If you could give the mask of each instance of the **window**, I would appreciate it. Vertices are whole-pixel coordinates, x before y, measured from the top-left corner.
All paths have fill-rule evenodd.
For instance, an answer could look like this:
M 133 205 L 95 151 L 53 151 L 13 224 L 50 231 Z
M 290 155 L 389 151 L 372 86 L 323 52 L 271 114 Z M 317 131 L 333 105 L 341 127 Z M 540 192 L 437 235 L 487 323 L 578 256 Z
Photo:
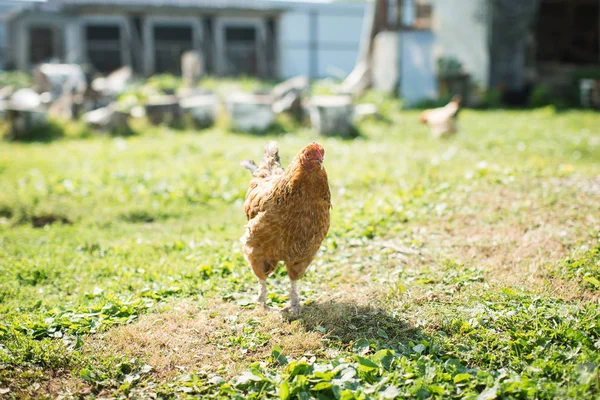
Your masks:
M 193 37 L 193 30 L 191 26 L 158 25 L 153 28 L 155 48 L 155 72 L 160 73 L 165 73 L 167 72 L 177 74 L 181 73 L 181 57 L 183 53 L 194 48 Z
M 418 29 L 431 29 L 432 21 L 432 6 L 430 0 L 416 0 L 416 13 L 414 26 Z
M 87 56 L 89 61 L 98 71 L 106 73 L 111 72 L 119 68 L 123 65 L 122 55 L 121 34 L 121 28 L 117 25 L 88 25 L 86 29 Z
M 227 74 L 239 74 L 253 76 L 258 75 L 258 60 L 257 55 L 258 51 L 257 44 L 257 29 L 254 27 L 238 27 L 230 26 L 225 28 L 225 66 Z
M 424 29 L 431 29 L 432 23 L 432 7 L 431 0 L 401 0 L 402 6 L 402 23 L 405 28 Z
M 226 40 L 228 43 L 239 42 L 247 42 L 254 43 L 256 39 L 256 29 L 252 27 L 231 27 L 226 29 Z
M 54 30 L 49 27 L 34 27 L 30 29 L 30 48 L 29 61 L 33 64 L 37 64 L 48 61 L 51 58 L 56 56 L 55 41 Z

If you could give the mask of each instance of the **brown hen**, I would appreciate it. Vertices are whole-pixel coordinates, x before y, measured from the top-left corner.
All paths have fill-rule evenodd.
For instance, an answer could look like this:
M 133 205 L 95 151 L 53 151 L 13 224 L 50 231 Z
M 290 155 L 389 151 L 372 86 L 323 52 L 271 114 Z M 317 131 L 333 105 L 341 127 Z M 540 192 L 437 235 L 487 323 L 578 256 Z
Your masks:
M 294 158 L 285 172 L 281 165 L 276 142 L 271 142 L 265 147 L 263 160 L 258 167 L 253 161 L 245 161 L 241 164 L 251 171 L 253 176 L 248 189 L 244 206 L 248 221 L 245 233 L 241 239 L 245 256 L 260 283 L 260 288 L 257 302 L 266 307 L 266 279 L 275 269 L 280 261 L 284 262 L 291 282 L 289 311 L 295 313 L 299 311 L 299 301 L 296 283 L 304 274 L 319 248 L 328 231 L 330 223 L 330 193 L 326 171 L 323 165 L 324 149 L 320 144 L 314 142 L 304 147 Z

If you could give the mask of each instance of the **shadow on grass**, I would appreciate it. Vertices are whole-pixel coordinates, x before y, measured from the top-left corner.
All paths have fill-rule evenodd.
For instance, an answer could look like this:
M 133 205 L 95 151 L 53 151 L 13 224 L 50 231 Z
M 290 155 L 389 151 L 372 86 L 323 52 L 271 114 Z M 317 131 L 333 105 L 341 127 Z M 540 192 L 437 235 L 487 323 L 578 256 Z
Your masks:
M 333 138 L 338 139 L 344 141 L 350 141 L 358 139 L 367 139 L 367 137 L 359 127 L 357 124 L 353 124 L 348 132 L 333 132 L 321 135 L 322 137 Z
M 229 133 L 237 135 L 260 136 L 282 136 L 286 134 L 290 133 L 295 129 L 290 129 L 289 125 L 281 122 L 281 121 L 276 120 L 265 130 L 242 130 L 236 127 L 231 123 L 226 124 L 226 129 Z
M 65 136 L 65 127 L 57 121 L 49 120 L 47 123 L 32 127 L 32 128 L 26 131 L 16 133 L 11 130 L 11 128 L 7 123 L 5 130 L 4 137 L 11 141 L 27 143 L 40 142 L 50 142 L 61 138 Z
M 68 225 L 73 225 L 74 221 L 65 214 L 52 212 L 32 212 L 31 210 L 23 209 L 19 210 L 15 215 L 12 210 L 0 209 L 0 216 L 13 220 L 14 225 L 30 225 L 35 228 L 43 228 L 49 225 L 57 224 Z
M 342 302 L 328 301 L 323 303 L 317 303 L 304 306 L 297 319 L 306 330 L 325 330 L 330 338 L 338 341 L 343 345 L 350 345 L 360 339 L 366 339 L 376 343 L 378 347 L 386 347 L 392 343 L 415 341 L 425 338 L 424 334 L 405 320 L 396 315 L 389 314 L 383 309 L 368 305 L 362 305 L 349 301 Z
M 129 124 L 110 130 L 95 129 L 88 126 L 80 120 L 61 120 L 49 119 L 45 124 L 39 125 L 15 135 L 7 123 L 3 128 L 4 132 L 0 134 L 0 136 L 4 136 L 7 140 L 22 143 L 47 143 L 65 138 L 86 138 L 92 136 L 93 134 L 110 136 L 115 137 L 125 137 L 134 136 L 138 134 L 137 130 L 131 127 Z
M 353 125 L 349 133 L 343 136 L 340 136 L 340 139 L 345 140 L 366 139 L 367 137 L 363 132 L 357 125 Z
M 126 124 L 126 125 L 115 128 L 116 129 L 101 131 L 103 130 L 94 131 L 97 133 L 101 135 L 107 135 L 113 137 L 127 137 L 134 136 L 138 135 L 138 131 L 131 127 L 130 124 Z

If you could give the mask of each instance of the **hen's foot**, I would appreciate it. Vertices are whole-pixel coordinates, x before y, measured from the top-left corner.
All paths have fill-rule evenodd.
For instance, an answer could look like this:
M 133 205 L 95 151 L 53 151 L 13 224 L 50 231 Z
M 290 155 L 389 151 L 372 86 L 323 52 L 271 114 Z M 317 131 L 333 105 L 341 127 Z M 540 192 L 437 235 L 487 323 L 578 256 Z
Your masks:
M 268 310 L 271 308 L 267 305 L 266 300 L 266 299 L 260 297 L 260 296 L 255 299 L 256 307 L 258 309 Z
M 281 310 L 281 312 L 285 313 L 292 314 L 296 315 L 300 313 L 301 307 L 298 305 L 288 305 L 288 306 Z

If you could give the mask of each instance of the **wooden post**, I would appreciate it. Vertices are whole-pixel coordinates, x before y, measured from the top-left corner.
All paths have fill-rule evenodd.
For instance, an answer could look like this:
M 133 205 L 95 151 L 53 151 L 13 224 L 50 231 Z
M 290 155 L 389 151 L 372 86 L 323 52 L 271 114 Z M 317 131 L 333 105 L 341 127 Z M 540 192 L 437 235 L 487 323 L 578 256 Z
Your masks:
M 375 25 L 376 29 L 375 35 L 380 31 L 387 30 L 389 26 L 388 16 L 388 0 L 377 0 L 376 15 L 376 21 Z M 390 2 L 394 0 L 389 0 Z
M 372 7 L 365 16 L 365 25 L 363 29 L 359 53 L 359 57 L 353 70 L 348 76 L 343 84 L 343 91 L 355 94 L 357 94 L 370 87 L 372 83 L 371 71 L 373 50 L 374 46 L 374 37 L 381 31 L 387 29 L 388 25 L 387 15 L 388 1 L 396 1 L 394 0 L 376 0 Z

